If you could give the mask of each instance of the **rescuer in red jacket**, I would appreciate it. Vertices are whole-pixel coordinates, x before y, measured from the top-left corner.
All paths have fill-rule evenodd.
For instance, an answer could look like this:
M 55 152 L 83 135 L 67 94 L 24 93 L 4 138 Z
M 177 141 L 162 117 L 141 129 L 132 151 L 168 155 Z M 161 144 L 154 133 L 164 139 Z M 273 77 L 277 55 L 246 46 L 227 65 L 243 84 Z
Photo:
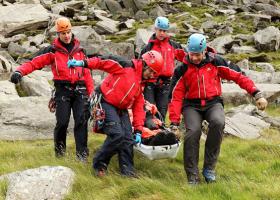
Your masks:
M 87 141 L 88 137 L 87 122 L 89 116 L 87 106 L 87 101 L 88 97 L 93 91 L 93 81 L 89 69 L 68 69 L 67 64 L 68 60 L 72 58 L 79 59 L 85 59 L 86 55 L 81 47 L 79 42 L 74 36 L 71 31 L 71 24 L 68 18 L 62 17 L 57 19 L 55 25 L 58 37 L 54 40 L 52 45 L 41 50 L 37 54 L 32 60 L 16 68 L 16 70 L 11 77 L 11 82 L 17 84 L 23 76 L 27 75 L 35 70 L 38 70 L 50 65 L 52 70 L 55 89 L 56 115 L 56 125 L 54 131 L 54 137 L 55 155 L 58 157 L 64 156 L 66 148 L 66 141 L 67 129 L 72 108 L 75 123 L 74 128 L 74 134 L 76 145 L 76 155 L 79 160 L 85 162 L 88 156 L 88 152 Z
M 149 40 L 148 44 L 141 50 L 140 56 L 146 52 L 152 50 L 154 50 L 162 54 L 163 60 L 163 64 L 161 73 L 156 77 L 150 80 L 145 83 L 144 94 L 144 99 L 157 106 L 158 110 L 161 115 L 164 123 L 167 111 L 168 103 L 168 97 L 170 86 L 170 81 L 174 71 L 175 65 L 175 60 L 181 60 L 180 58 L 182 54 L 183 50 L 180 44 L 170 39 L 168 33 L 169 27 L 170 29 L 169 20 L 165 17 L 158 17 L 155 21 L 155 32 Z
M 184 139 L 184 165 L 189 184 L 196 184 L 200 182 L 198 166 L 199 154 L 199 143 L 201 135 L 201 126 L 203 119 L 209 123 L 209 129 L 205 145 L 204 165 L 202 173 L 207 183 L 212 182 L 216 180 L 215 169 L 220 150 L 225 122 L 225 117 L 221 95 L 221 79 L 225 79 L 233 81 L 255 98 L 257 107 L 262 111 L 267 107 L 267 102 L 260 91 L 256 87 L 252 80 L 245 76 L 240 72 L 234 70 L 228 66 L 226 61 L 221 57 L 206 50 L 206 39 L 204 35 L 200 34 L 192 34 L 188 40 L 186 48 L 187 53 L 182 65 L 177 69 L 180 76 L 176 78 L 177 82 L 172 84 L 174 88 L 171 101 L 169 105 L 169 116 L 171 123 L 171 128 L 174 130 L 178 129 L 181 114 L 183 114 L 186 131 Z
M 96 154 L 93 161 L 93 167 L 98 177 L 105 175 L 110 161 L 113 155 L 118 154 L 120 173 L 125 176 L 135 177 L 135 173 L 133 159 L 133 146 L 134 142 L 141 142 L 141 135 L 144 123 L 145 116 L 144 105 L 144 98 L 142 92 L 142 84 L 143 80 L 148 80 L 160 73 L 163 61 L 161 54 L 155 51 L 149 51 L 142 55 L 142 59 L 137 59 L 127 60 L 118 56 L 95 57 L 81 61 L 73 60 L 69 61 L 68 65 L 73 67 L 82 66 L 91 69 L 98 69 L 108 72 L 109 74 L 103 81 L 101 85 L 97 88 L 96 92 L 102 94 L 102 98 L 101 103 L 102 107 L 105 111 L 105 122 L 103 131 L 107 136 L 102 147 Z M 128 113 L 128 108 L 131 108 L 133 113 L 133 123 L 131 124 Z M 132 128 L 133 124 L 135 140 L 133 139 Z

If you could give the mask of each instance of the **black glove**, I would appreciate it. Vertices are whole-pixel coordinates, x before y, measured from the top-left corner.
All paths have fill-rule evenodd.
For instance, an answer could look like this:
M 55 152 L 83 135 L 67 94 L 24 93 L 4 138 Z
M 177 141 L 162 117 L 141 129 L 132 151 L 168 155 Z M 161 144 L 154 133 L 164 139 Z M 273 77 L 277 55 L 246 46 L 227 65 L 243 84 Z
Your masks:
M 10 79 L 11 82 L 15 84 L 16 84 L 21 80 L 22 76 L 20 72 L 19 71 L 15 71 L 12 75 Z

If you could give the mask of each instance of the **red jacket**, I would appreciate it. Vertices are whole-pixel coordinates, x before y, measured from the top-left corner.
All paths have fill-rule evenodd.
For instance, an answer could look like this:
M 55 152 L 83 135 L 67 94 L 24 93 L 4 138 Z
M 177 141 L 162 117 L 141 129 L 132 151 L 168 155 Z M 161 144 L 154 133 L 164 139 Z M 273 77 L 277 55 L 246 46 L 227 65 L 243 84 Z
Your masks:
M 156 38 L 155 34 L 153 34 L 148 43 L 145 47 L 141 52 L 141 55 L 148 51 L 153 50 L 160 52 L 163 57 L 164 61 L 164 63 L 162 67 L 162 71 L 160 75 L 158 76 L 170 77 L 172 76 L 174 71 L 175 65 L 175 59 L 180 60 L 182 60 L 180 58 L 182 54 L 183 50 L 180 44 L 177 43 L 173 41 L 168 37 L 161 41 Z
M 87 89 L 88 95 L 90 95 L 94 89 L 93 82 L 89 69 L 75 68 L 67 68 L 67 62 L 70 58 L 74 58 L 77 60 L 82 60 L 86 58 L 86 56 L 82 49 L 78 40 L 73 38 L 74 46 L 70 54 L 65 47 L 64 48 L 57 38 L 54 41 L 52 46 L 47 47 L 38 53 L 36 57 L 35 57 L 30 61 L 25 63 L 17 68 L 16 71 L 19 71 L 23 76 L 28 74 L 36 70 L 41 69 L 46 66 L 50 65 L 53 75 L 53 80 L 60 80 L 69 82 L 73 84 L 77 82 L 84 81 Z
M 171 101 L 169 105 L 169 113 L 170 121 L 175 123 L 179 123 L 184 100 L 189 101 L 200 99 L 201 101 L 201 106 L 206 101 L 221 96 L 222 93 L 221 88 L 221 79 L 231 80 L 238 84 L 241 88 L 246 90 L 249 94 L 254 95 L 258 90 L 252 80 L 245 76 L 240 72 L 235 71 L 228 66 L 224 65 L 226 63 L 224 59 L 214 54 L 208 53 L 206 59 L 198 66 L 191 64 L 188 60 L 188 56 L 183 60 L 185 71 L 180 78 L 176 84 L 172 93 L 172 97 Z
M 132 108 L 133 116 L 133 125 L 135 129 L 142 131 L 144 123 L 145 116 L 144 105 L 144 99 L 141 88 L 142 74 L 143 63 L 142 60 L 134 59 L 130 61 L 124 60 L 120 60 L 120 57 L 109 56 L 108 59 L 104 57 L 94 57 L 86 60 L 86 66 L 91 69 L 97 69 L 105 71 L 109 73 L 109 74 L 103 81 L 101 85 L 101 91 L 105 100 L 109 103 L 117 108 L 121 109 L 125 109 Z

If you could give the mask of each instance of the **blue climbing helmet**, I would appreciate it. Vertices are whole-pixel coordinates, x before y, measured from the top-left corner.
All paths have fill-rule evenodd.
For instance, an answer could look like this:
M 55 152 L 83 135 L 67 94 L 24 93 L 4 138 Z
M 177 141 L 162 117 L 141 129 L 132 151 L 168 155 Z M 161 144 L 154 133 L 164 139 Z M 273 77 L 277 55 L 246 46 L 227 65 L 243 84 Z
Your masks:
M 155 24 L 154 24 L 156 28 L 164 30 L 169 30 L 170 26 L 169 25 L 169 20 L 165 17 L 157 17 L 155 21 Z
M 197 53 L 201 53 L 205 50 L 207 46 L 206 41 L 206 37 L 204 35 L 197 33 L 193 34 L 189 37 L 189 38 L 187 42 L 186 51 L 189 52 Z

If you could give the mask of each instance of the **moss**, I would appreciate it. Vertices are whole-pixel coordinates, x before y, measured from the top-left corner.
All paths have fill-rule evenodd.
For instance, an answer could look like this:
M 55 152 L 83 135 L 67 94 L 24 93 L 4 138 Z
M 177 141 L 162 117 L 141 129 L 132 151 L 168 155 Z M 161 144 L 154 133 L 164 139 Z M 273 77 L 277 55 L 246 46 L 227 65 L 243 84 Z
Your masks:
M 97 22 L 97 21 L 92 20 L 88 20 L 86 21 L 82 21 L 84 22 L 78 21 L 73 21 L 71 22 L 72 26 L 81 26 L 85 25 L 90 26 L 95 26 Z
M 271 58 L 271 59 L 270 63 L 275 67 L 273 68 L 277 71 L 280 71 L 280 50 L 272 52 L 268 52 L 264 53 L 270 58 Z
M 25 92 L 27 91 L 24 91 L 20 84 L 16 84 L 16 90 L 18 94 L 20 97 L 25 97 L 29 95 Z
M 248 59 L 249 58 L 249 54 L 228 54 L 224 56 L 225 58 L 233 62 L 235 62 L 235 63 L 240 61 L 244 59 Z

